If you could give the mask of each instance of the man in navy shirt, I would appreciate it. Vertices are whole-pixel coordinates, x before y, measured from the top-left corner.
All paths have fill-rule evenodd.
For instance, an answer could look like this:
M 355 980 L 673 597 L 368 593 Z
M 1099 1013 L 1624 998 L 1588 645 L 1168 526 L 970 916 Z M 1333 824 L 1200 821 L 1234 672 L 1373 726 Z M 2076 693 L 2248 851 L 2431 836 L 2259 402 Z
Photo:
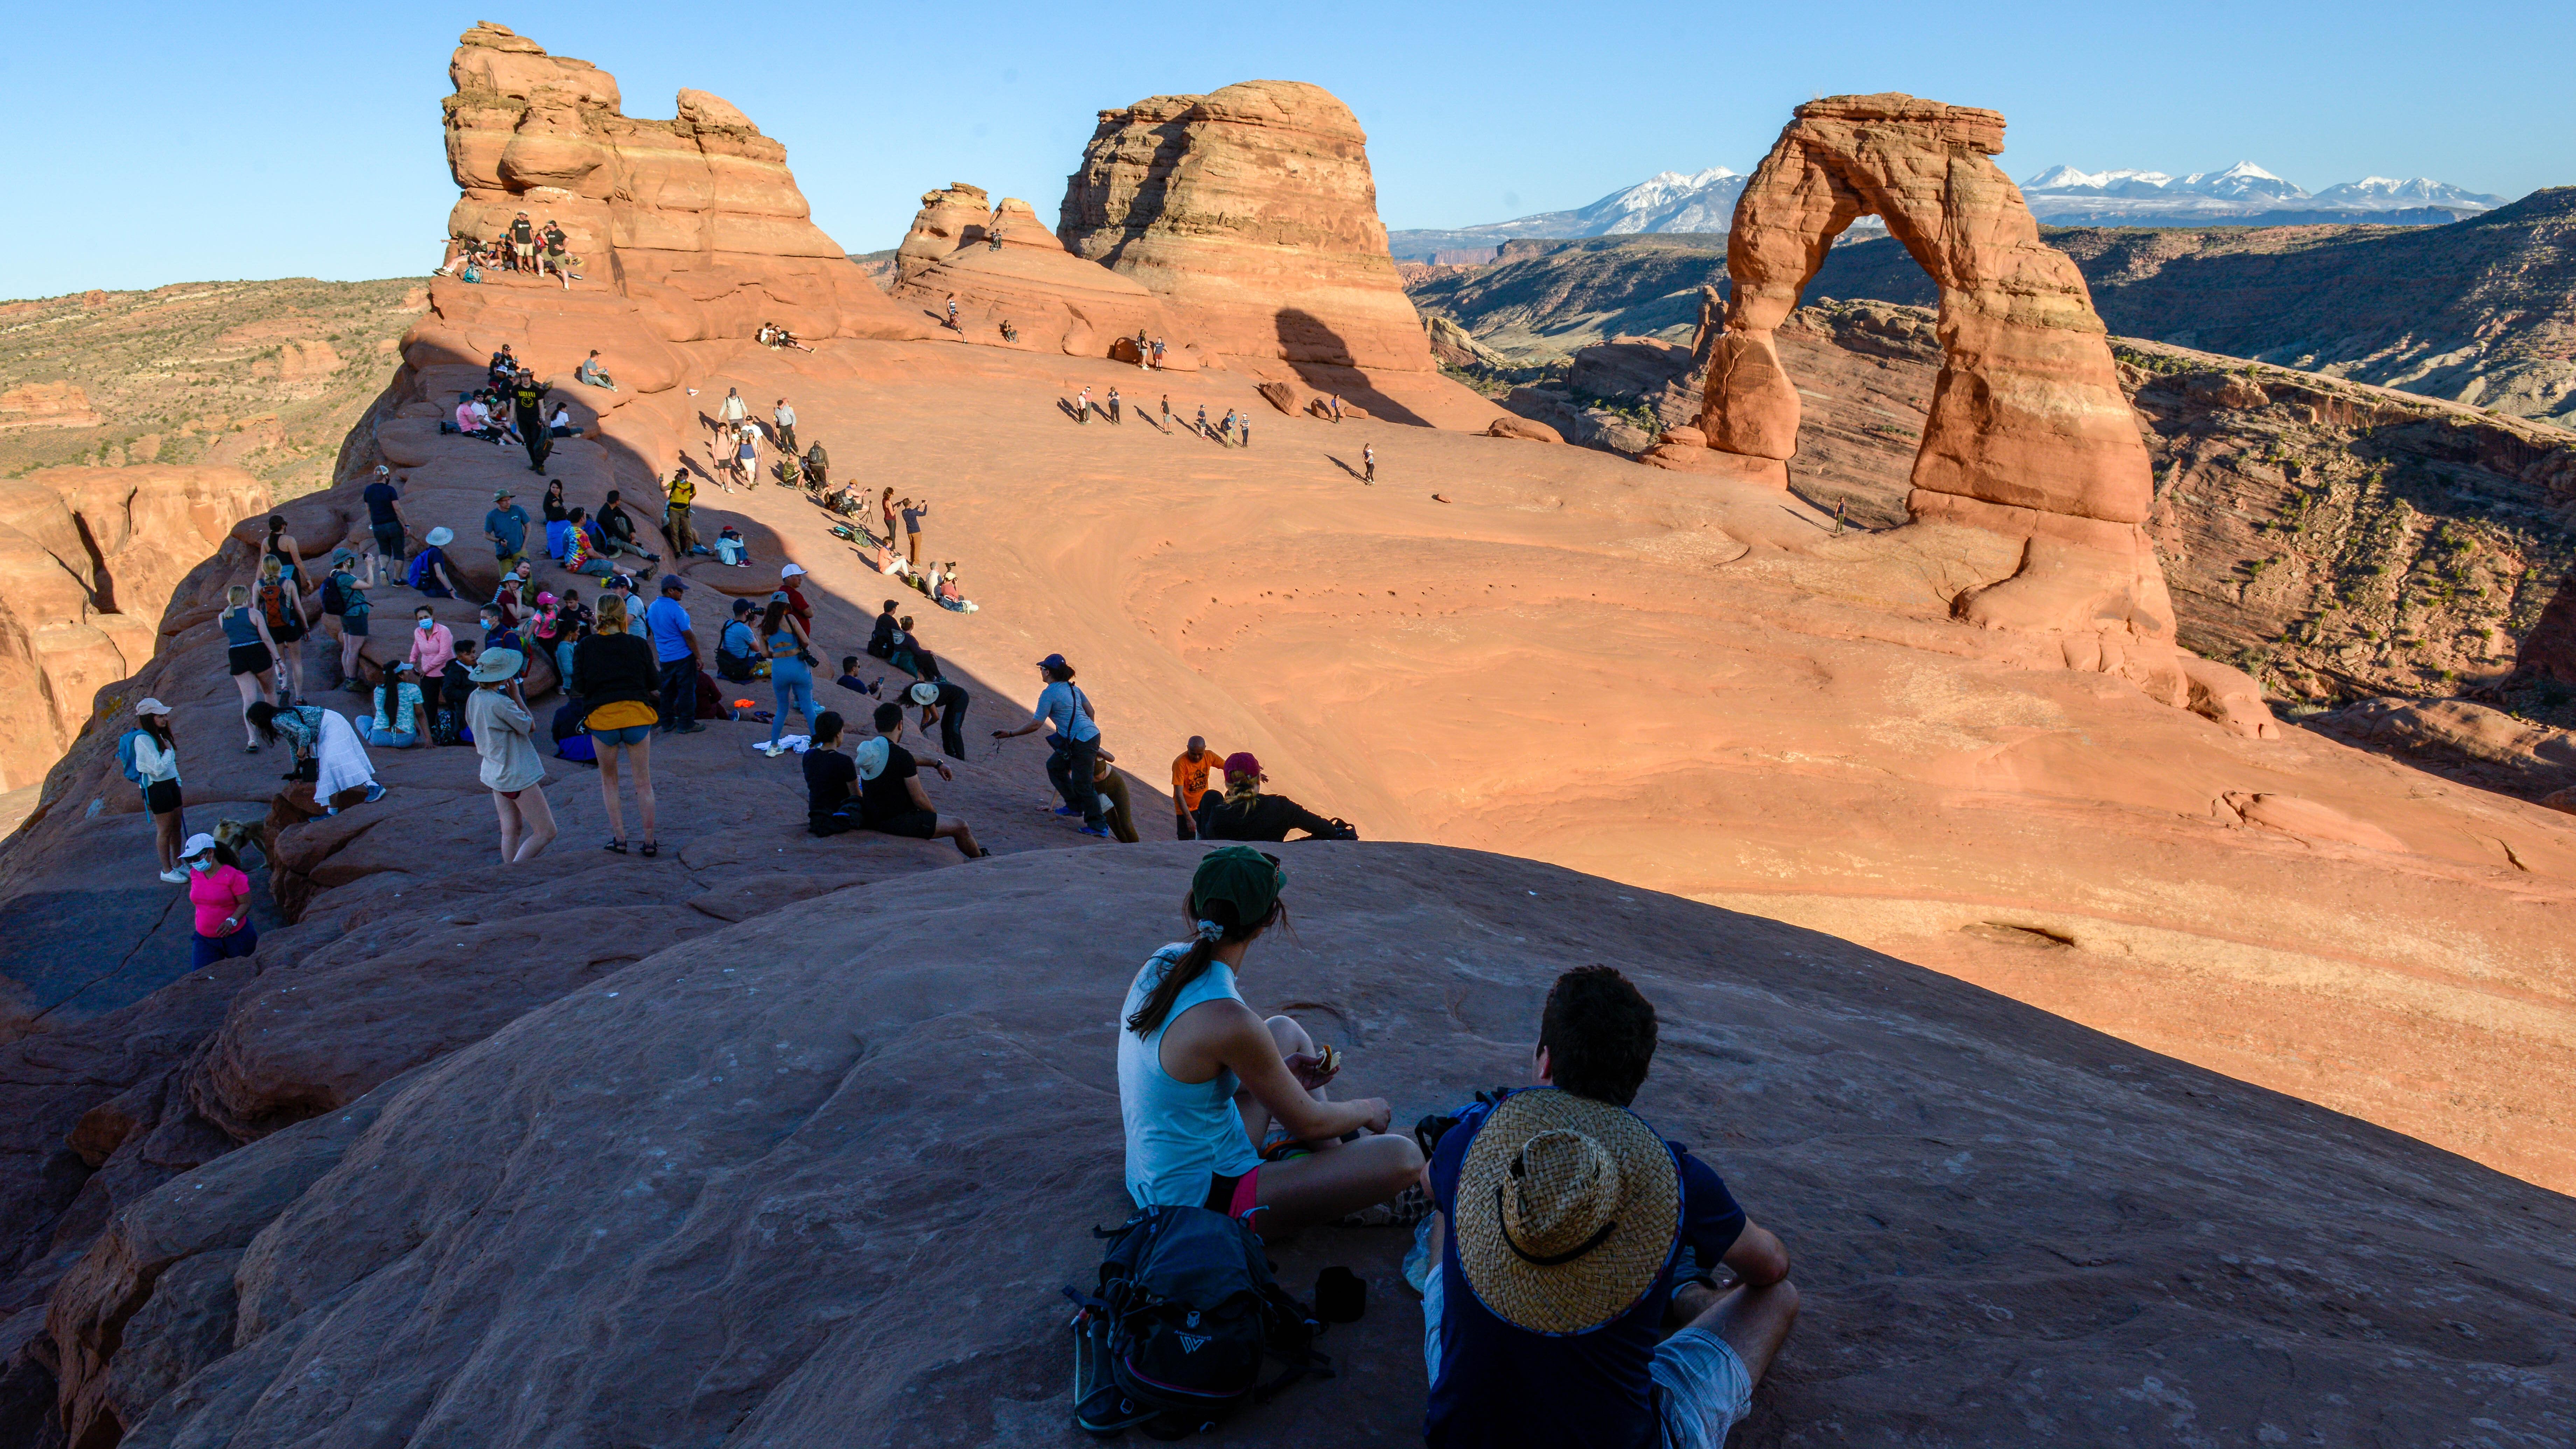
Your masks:
M 1471 1107 L 1439 1139 L 1423 1175 L 1438 1212 L 1429 1231 L 1435 1265 L 1425 1286 L 1426 1362 L 1432 1381 L 1424 1433 L 1434 1449 L 1545 1446 L 1549 1449 L 1720 1449 L 1796 1318 L 1797 1299 L 1780 1239 L 1749 1221 L 1716 1173 L 1678 1144 L 1664 1141 L 1627 1108 L 1647 1073 L 1657 1036 L 1653 1008 L 1615 968 L 1589 965 L 1561 975 L 1546 999 L 1535 1063 L 1540 1086 Z M 1721 1262 L 1739 1282 L 1721 1294 L 1708 1276 Z

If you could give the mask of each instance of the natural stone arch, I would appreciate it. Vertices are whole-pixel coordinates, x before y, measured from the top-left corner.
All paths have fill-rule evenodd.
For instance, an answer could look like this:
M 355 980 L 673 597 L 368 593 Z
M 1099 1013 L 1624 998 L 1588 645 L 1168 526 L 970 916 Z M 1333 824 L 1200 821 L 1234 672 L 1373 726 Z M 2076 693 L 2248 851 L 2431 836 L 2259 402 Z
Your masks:
M 1969 624 L 2054 636 L 2067 667 L 2121 674 L 2166 703 L 2191 706 L 2248 736 L 2277 734 L 2253 682 L 2238 671 L 2190 656 L 2175 645 L 2172 606 L 2145 524 L 2153 500 L 2152 467 L 2084 280 L 2069 257 L 2044 244 L 2018 189 L 1989 158 L 2004 148 L 2001 114 L 1892 94 L 1824 98 L 1801 106 L 1740 195 L 1727 248 L 1731 290 L 1722 334 L 1709 341 L 1701 427 L 1710 448 L 1781 462 L 1795 455 L 1800 406 L 1774 338 L 1839 235 L 1860 216 L 1875 213 L 1938 284 L 1943 359 L 1907 498 L 1913 517 L 1978 526 L 2023 542 L 2013 575 L 1961 592 L 1952 613 Z

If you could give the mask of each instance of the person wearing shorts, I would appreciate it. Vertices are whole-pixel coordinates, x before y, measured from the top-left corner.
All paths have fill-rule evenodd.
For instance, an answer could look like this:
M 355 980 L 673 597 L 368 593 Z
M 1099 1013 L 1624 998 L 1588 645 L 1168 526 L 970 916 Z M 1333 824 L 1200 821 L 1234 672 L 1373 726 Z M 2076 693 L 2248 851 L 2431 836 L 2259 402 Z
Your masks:
M 949 838 L 969 860 L 987 854 L 964 821 L 937 813 L 919 781 L 919 762 L 898 743 L 905 727 L 906 711 L 901 702 L 879 704 L 873 715 L 878 735 L 860 744 L 853 755 L 861 785 L 860 818 L 863 829 L 918 840 Z M 954 777 L 945 761 L 932 757 L 929 762 L 945 781 Z
M 276 652 L 263 618 L 253 604 L 249 586 L 236 584 L 227 589 L 227 606 L 218 618 L 228 644 L 228 671 L 241 696 L 246 742 L 244 753 L 258 753 L 260 741 L 248 719 L 248 711 L 255 702 L 275 703 L 273 674 Z
M 571 692 L 588 706 L 583 728 L 592 736 L 604 806 L 613 835 L 602 847 L 612 853 L 629 853 L 619 787 L 621 764 L 632 771 L 643 834 L 641 849 L 644 856 L 658 855 L 656 803 L 650 768 L 650 747 L 658 716 L 659 673 L 653 645 L 646 637 L 628 632 L 628 609 L 624 597 L 610 592 L 598 600 L 592 629 L 575 644 L 572 655 Z
M 1656 1039 L 1656 1011 L 1616 968 L 1593 964 L 1561 974 L 1543 1004 L 1533 1068 L 1538 1082 L 1417 1126 L 1430 1151 L 1423 1178 L 1437 1211 L 1423 1223 L 1425 1363 L 1431 1384 L 1424 1435 L 1434 1447 L 1577 1443 L 1631 1449 L 1720 1449 L 1793 1326 L 1798 1308 L 1786 1250 L 1776 1236 L 1752 1223 L 1714 1170 L 1659 1134 L 1627 1107 L 1646 1078 Z M 1737 1282 L 1722 1294 L 1709 1276 L 1723 1263 Z

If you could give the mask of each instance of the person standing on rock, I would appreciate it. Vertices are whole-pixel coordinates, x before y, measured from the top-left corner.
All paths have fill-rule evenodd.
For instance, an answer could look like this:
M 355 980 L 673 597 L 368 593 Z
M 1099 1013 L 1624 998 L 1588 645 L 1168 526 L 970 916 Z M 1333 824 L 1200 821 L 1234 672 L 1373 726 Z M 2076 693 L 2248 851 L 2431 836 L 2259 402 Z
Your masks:
M 747 407 L 739 396 L 738 388 L 729 387 L 726 396 L 719 405 L 719 423 L 726 429 L 738 428 L 747 418 Z
M 492 793 L 499 824 L 501 863 L 525 863 L 538 857 L 557 835 L 557 827 L 542 788 L 545 765 L 533 739 L 535 717 L 525 702 L 519 677 L 526 661 L 515 649 L 495 649 L 485 652 L 467 676 L 476 686 L 466 705 L 466 721 L 481 760 L 480 780 Z
M 1078 423 L 1087 424 L 1091 408 L 1089 387 L 1086 386 L 1079 391 L 1075 403 L 1075 414 Z
M 554 218 L 548 218 L 542 230 L 541 236 L 546 267 L 560 279 L 564 288 L 568 291 L 570 282 L 567 235 Z
M 1059 652 L 1037 663 L 1044 685 L 1030 722 L 1014 730 L 993 732 L 995 740 L 1013 739 L 1048 727 L 1051 754 L 1045 770 L 1066 804 L 1055 812 L 1061 816 L 1082 816 L 1082 834 L 1107 838 L 1098 792 L 1092 788 L 1093 761 L 1106 753 L 1087 697 L 1073 682 L 1075 670 Z
M 789 561 L 781 566 L 778 593 L 784 596 L 790 613 L 810 640 L 813 630 L 813 611 L 801 588 L 801 580 L 808 576 L 805 567 Z
M 1209 436 L 1209 432 L 1205 405 L 1201 404 L 1197 411 L 1195 426 L 1196 432 L 1203 437 Z
M 704 550 L 695 532 L 692 512 L 696 487 L 693 476 L 684 461 L 674 471 L 666 487 L 665 530 L 673 549 L 673 558 L 681 560 Z
M 185 831 L 177 753 L 167 708 L 159 699 L 146 697 L 135 706 L 134 727 L 119 739 L 117 750 L 123 775 L 139 787 L 144 808 L 154 822 L 160 880 L 173 884 L 186 883 L 189 874 L 181 866 L 181 844 Z
M 228 670 L 240 693 L 245 722 L 245 753 L 258 753 L 260 743 L 247 722 L 249 709 L 256 704 L 274 702 L 273 673 L 276 657 L 276 646 L 258 609 L 252 605 L 252 590 L 246 585 L 235 584 L 227 589 L 227 605 L 218 618 L 228 644 Z
M 1418 1181 L 1424 1158 L 1411 1136 L 1388 1134 L 1391 1106 L 1381 1097 L 1334 1102 L 1326 1092 L 1339 1067 L 1292 1017 L 1258 1017 L 1237 986 L 1250 949 L 1272 926 L 1286 924 L 1286 872 L 1275 859 L 1243 845 L 1211 850 L 1196 863 L 1182 910 L 1190 935 L 1153 953 L 1137 973 L 1120 1011 L 1116 1069 L 1125 1138 L 1124 1182 L 1137 1207 L 1197 1206 L 1240 1218 L 1252 1213 L 1269 1240 L 1395 1199 Z M 1268 1161 L 1261 1147 L 1274 1143 L 1304 1149 Z
M 405 561 L 407 539 L 406 528 L 398 507 L 400 492 L 388 469 L 380 464 L 362 495 L 369 512 L 370 528 L 377 552 L 389 562 L 389 582 L 392 576 L 391 568 L 400 566 Z
M 1106 401 L 1106 413 L 1109 421 L 1115 426 L 1121 423 L 1121 400 L 1117 389 L 1113 386 L 1109 389 Z
M 1572 1444 L 1634 1446 L 1718 1446 L 1749 1412 L 1751 1395 L 1793 1327 L 1799 1307 L 1786 1249 L 1775 1235 L 1751 1222 L 1717 1173 L 1681 1146 L 1664 1140 L 1629 1108 L 1650 1068 L 1660 1026 L 1654 1008 L 1617 969 L 1593 964 L 1560 975 L 1543 1005 L 1532 1069 L 1537 1083 L 1416 1128 L 1435 1142 L 1422 1178 L 1437 1209 L 1420 1234 L 1430 1265 L 1422 1286 L 1429 1396 L 1424 1432 L 1433 1445 Z M 1721 1293 L 1712 1277 L 1722 1264 L 1735 1284 Z
M 276 648 L 281 697 L 303 697 L 302 650 L 295 647 L 305 638 L 306 630 L 300 590 L 292 576 L 286 573 L 279 558 L 273 554 L 263 558 L 255 598 L 271 644 Z
M 534 272 L 536 264 L 536 234 L 528 213 L 521 210 L 509 228 L 513 269 L 522 272 Z
M 917 568 L 920 560 L 921 521 L 931 509 L 926 501 L 916 502 L 908 498 L 903 500 L 900 509 L 904 531 L 907 562 Z
M 1171 428 L 1171 411 L 1168 394 L 1163 394 L 1161 398 L 1159 429 L 1168 436 Z
M 659 670 L 662 708 L 661 728 L 671 733 L 694 733 L 705 728 L 695 720 L 696 690 L 700 647 L 681 597 L 687 586 L 687 581 L 675 573 L 662 578 L 659 596 L 646 609 L 646 622 Z
M 777 445 L 783 453 L 794 454 L 798 452 L 795 431 L 797 418 L 794 410 L 785 398 L 779 398 L 776 403 L 773 416 Z
M 484 531 L 494 550 L 497 570 L 506 575 L 511 572 L 525 555 L 529 516 L 524 508 L 516 504 L 512 490 L 502 489 L 495 492 L 492 506 L 484 521 Z
M 955 294 L 951 293 L 946 297 L 945 306 L 948 327 L 953 331 L 963 332 L 959 320 L 959 305 Z
M 757 453 L 758 431 L 747 423 L 737 425 L 737 441 L 735 451 L 735 467 L 740 482 L 748 489 L 758 477 Z
M 789 602 L 782 592 L 768 604 L 757 630 L 762 654 L 769 659 L 775 705 L 772 734 L 766 747 L 774 755 L 784 734 L 787 714 L 798 713 L 811 735 L 818 714 L 813 695 L 810 639 L 790 611 Z
M 337 619 L 340 638 L 340 662 L 342 678 L 352 690 L 364 688 L 358 679 L 360 656 L 369 633 L 371 606 L 367 591 L 376 585 L 372 555 L 367 561 L 363 577 L 352 567 L 358 560 L 345 548 L 336 552 L 322 588 L 324 616 Z
M 627 840 L 619 796 L 621 761 L 632 770 L 643 835 L 642 854 L 657 855 L 656 798 L 650 770 L 650 745 L 657 719 L 658 673 L 653 649 L 647 640 L 628 633 L 625 605 L 612 597 L 600 600 L 596 628 L 574 646 L 570 676 L 573 694 L 589 707 L 582 726 L 592 736 L 606 815 L 613 832 L 605 850 L 626 855 Z
M 1338 425 L 1343 419 L 1343 404 L 1337 392 L 1330 397 L 1330 413 L 1331 421 Z
M 552 446 L 552 434 L 543 416 L 543 404 L 547 391 L 532 371 L 522 370 L 515 381 L 510 396 L 515 406 L 515 417 L 520 436 L 530 459 L 528 470 L 542 472 Z
M 819 496 L 828 486 L 829 458 L 820 441 L 815 441 L 807 449 L 804 460 L 804 467 L 809 492 Z
M 1237 433 L 1240 446 L 1248 451 L 1249 445 L 1249 414 L 1244 414 L 1237 419 Z
M 1363 461 L 1364 465 L 1363 482 L 1367 484 L 1374 484 L 1376 464 L 1373 445 L 1363 445 Z
M 883 488 L 878 506 L 883 532 L 888 545 L 892 547 L 898 537 L 898 520 L 894 489 L 890 486 Z

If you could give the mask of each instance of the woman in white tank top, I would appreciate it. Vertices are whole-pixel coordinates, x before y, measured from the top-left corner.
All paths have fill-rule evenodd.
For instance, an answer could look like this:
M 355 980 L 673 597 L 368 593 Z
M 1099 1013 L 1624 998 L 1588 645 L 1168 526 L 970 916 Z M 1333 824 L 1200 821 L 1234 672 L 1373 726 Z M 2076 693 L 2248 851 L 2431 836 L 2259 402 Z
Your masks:
M 1287 914 L 1279 896 L 1287 878 L 1275 858 L 1244 845 L 1210 851 L 1196 869 L 1184 910 L 1197 938 L 1165 947 L 1143 964 L 1122 1008 L 1118 1064 L 1129 1192 L 1139 1206 L 1194 1205 L 1252 1218 L 1254 1228 L 1272 1237 L 1390 1200 L 1418 1181 L 1423 1159 L 1410 1137 L 1387 1135 L 1390 1111 L 1383 1098 L 1331 1102 L 1324 1087 L 1338 1069 L 1290 1017 L 1258 1018 L 1244 1002 L 1236 982 L 1251 943 Z

